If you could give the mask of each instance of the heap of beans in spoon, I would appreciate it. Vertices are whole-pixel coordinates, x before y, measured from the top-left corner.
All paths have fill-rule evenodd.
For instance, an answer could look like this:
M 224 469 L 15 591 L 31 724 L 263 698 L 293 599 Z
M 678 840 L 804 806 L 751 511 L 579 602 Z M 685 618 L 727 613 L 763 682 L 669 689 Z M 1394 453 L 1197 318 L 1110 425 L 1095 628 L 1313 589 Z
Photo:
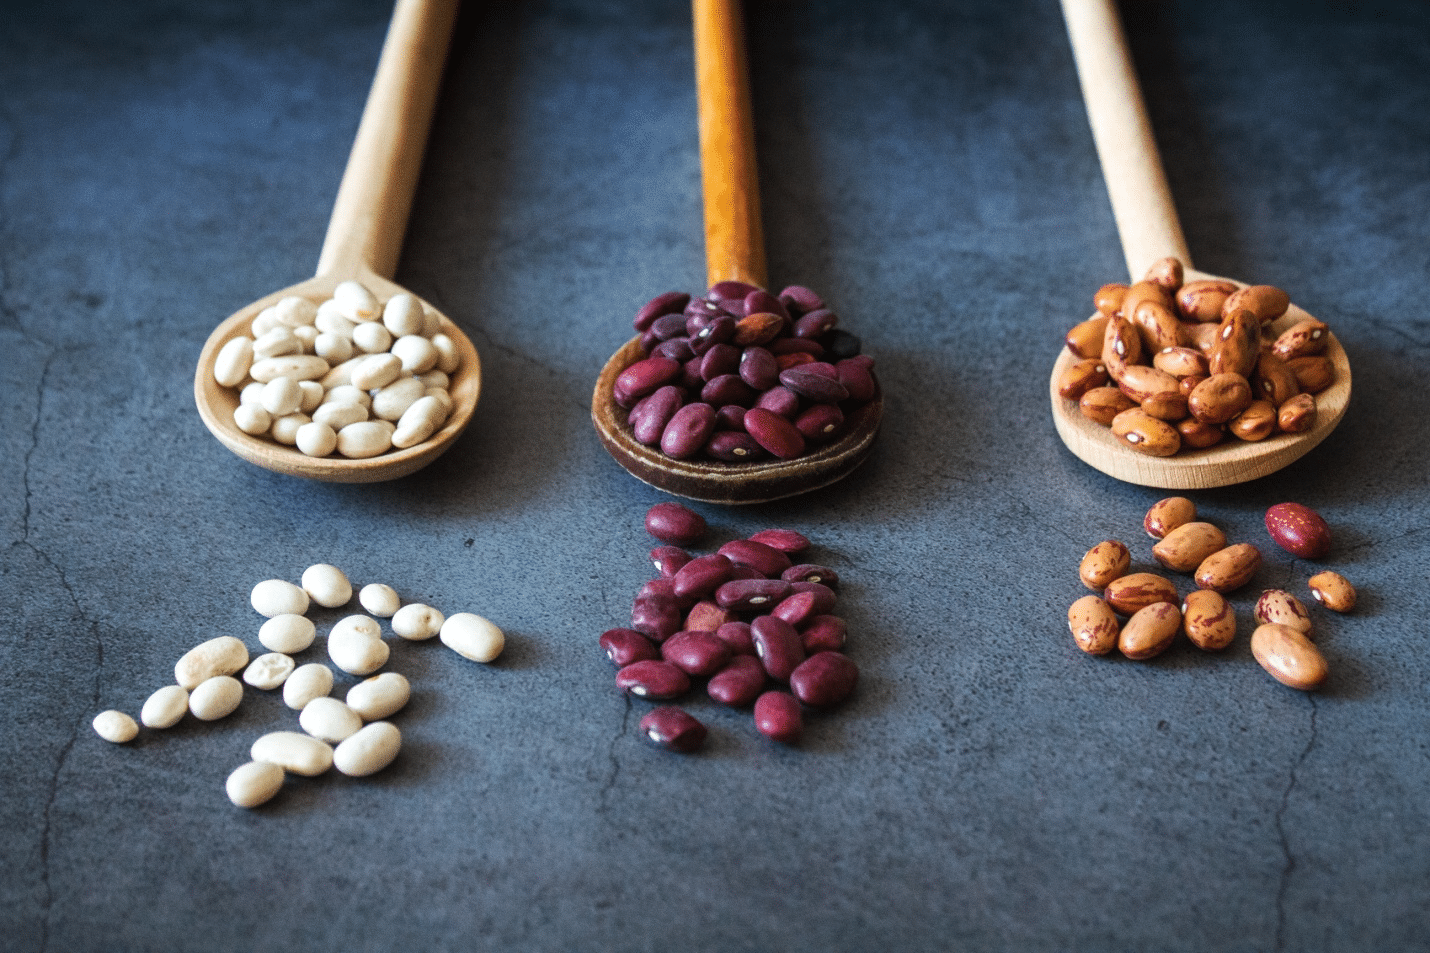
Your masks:
M 756 730 L 774 740 L 791 744 L 801 736 L 805 708 L 820 709 L 839 704 L 853 692 L 859 675 L 855 663 L 842 653 L 848 626 L 833 613 L 838 575 L 828 567 L 794 561 L 810 544 L 803 535 L 789 530 L 766 530 L 725 544 L 712 554 L 693 555 L 684 548 L 701 540 L 707 529 L 704 518 L 678 503 L 654 505 L 646 517 L 646 529 L 663 544 L 650 552 L 659 576 L 643 585 L 633 602 L 630 625 L 603 632 L 599 645 L 617 667 L 616 686 L 625 693 L 652 701 L 668 701 L 687 695 L 701 678 L 710 699 L 733 708 L 752 706 Z M 690 752 L 703 746 L 708 729 L 682 708 L 665 704 L 650 711 L 641 719 L 641 731 L 651 742 L 673 751 Z
M 745 462 L 771 458 L 791 460 L 841 435 L 847 409 L 873 400 L 877 391 L 871 358 L 860 354 L 860 339 L 837 327 L 838 317 L 815 292 L 801 286 L 789 286 L 776 295 L 743 282 L 721 281 L 700 298 L 678 291 L 661 294 L 642 307 L 633 322 L 647 356 L 624 370 L 612 385 L 614 402 L 628 411 L 628 422 L 638 443 L 658 448 L 669 458 Z

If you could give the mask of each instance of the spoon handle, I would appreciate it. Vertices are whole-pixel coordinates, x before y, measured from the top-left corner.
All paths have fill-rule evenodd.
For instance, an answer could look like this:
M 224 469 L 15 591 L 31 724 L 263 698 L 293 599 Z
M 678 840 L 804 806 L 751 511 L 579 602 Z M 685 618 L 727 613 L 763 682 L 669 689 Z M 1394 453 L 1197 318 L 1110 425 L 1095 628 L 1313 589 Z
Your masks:
M 694 39 L 704 204 L 706 254 L 709 285 L 732 279 L 765 288 L 767 278 L 744 30 L 739 0 L 693 0 Z
M 365 271 L 390 279 L 395 275 L 457 10 L 457 0 L 398 0 L 332 213 L 317 268 L 317 276 L 353 277 Z
M 1138 280 L 1157 259 L 1176 255 L 1189 270 L 1192 265 L 1158 152 L 1114 0 L 1061 0 L 1088 115 L 1131 279 Z

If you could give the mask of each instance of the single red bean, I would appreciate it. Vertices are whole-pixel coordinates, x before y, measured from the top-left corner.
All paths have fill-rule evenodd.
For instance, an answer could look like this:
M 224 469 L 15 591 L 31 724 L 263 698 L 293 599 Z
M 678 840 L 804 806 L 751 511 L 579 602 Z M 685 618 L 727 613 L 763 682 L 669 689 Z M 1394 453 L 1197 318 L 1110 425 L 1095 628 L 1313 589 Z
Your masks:
M 618 376 L 613 389 L 615 399 L 620 406 L 630 408 L 641 398 L 677 378 L 681 372 L 681 364 L 673 360 L 657 357 L 651 357 L 635 362 Z
M 708 631 L 713 632 L 726 623 L 734 620 L 734 614 L 729 610 L 720 606 L 717 602 L 709 600 L 701 600 L 691 607 L 684 620 L 684 630 Z
M 738 368 L 738 372 L 743 380 L 752 387 L 762 392 L 778 385 L 778 376 L 779 372 L 775 357 L 764 347 L 752 346 L 744 349 Z
M 812 373 L 831 379 L 838 379 L 838 374 L 836 366 L 826 361 L 818 360 L 802 366 L 800 370 Z
M 708 734 L 707 728 L 693 716 L 678 707 L 662 706 L 652 710 L 642 717 L 639 730 L 651 741 L 660 747 L 679 753 L 691 753 L 701 748 Z
M 707 684 L 707 692 L 712 699 L 730 707 L 742 707 L 752 704 L 763 691 L 768 681 L 765 671 L 757 659 L 750 655 L 734 655 L 721 671 L 712 676 Z
M 686 315 L 686 337 L 691 340 L 724 312 L 717 311 L 712 313 L 700 312 Z
M 745 297 L 744 304 L 746 314 L 773 313 L 788 321 L 790 320 L 790 315 L 784 303 L 775 296 L 762 289 L 758 289 Z
M 748 411 L 745 416 L 745 427 L 751 437 L 774 456 L 783 459 L 792 459 L 802 454 L 805 448 L 804 438 L 789 420 L 772 411 L 757 406 Z
M 632 608 L 630 627 L 655 642 L 662 642 L 681 629 L 684 614 L 674 598 L 655 596 L 636 598 Z
M 764 575 L 751 567 L 743 565 L 734 565 L 731 574 L 730 581 L 742 580 L 765 579 Z
M 715 427 L 716 413 L 714 408 L 704 403 L 691 403 L 684 406 L 674 414 L 662 435 L 660 443 L 662 452 L 675 459 L 687 459 L 704 447 Z
M 814 564 L 799 564 L 790 567 L 781 574 L 781 578 L 791 583 L 806 582 L 818 583 L 830 588 L 838 587 L 839 577 L 835 571 L 827 567 Z
M 628 418 L 634 438 L 644 445 L 651 446 L 658 444 L 662 435 L 670 420 L 685 400 L 684 392 L 678 386 L 666 385 L 643 398 L 631 410 Z
M 735 404 L 729 404 L 720 407 L 717 411 L 717 431 L 726 430 L 737 431 L 743 433 L 744 429 L 743 417 L 745 412 L 748 408 Z
M 673 502 L 661 502 L 650 507 L 645 518 L 645 527 L 648 533 L 663 542 L 682 546 L 694 543 L 703 537 L 707 530 L 707 523 L 701 515 L 679 503 Z
M 722 312 L 718 303 L 706 298 L 692 298 L 683 311 L 687 316 L 698 315 L 705 315 L 712 316 Z
M 715 346 L 724 343 L 728 343 L 734 337 L 736 329 L 736 319 L 728 315 L 722 315 L 717 317 L 691 337 L 690 343 L 692 349 L 696 355 L 703 355 Z
M 776 386 L 762 393 L 754 406 L 770 411 L 791 421 L 797 414 L 799 407 L 799 397 L 783 386 Z
M 717 301 L 732 300 L 743 302 L 748 295 L 755 291 L 762 290 L 756 286 L 748 283 L 734 280 L 725 280 L 713 284 L 709 289 L 708 297 Z
M 646 331 L 656 319 L 667 314 L 682 313 L 691 300 L 691 294 L 677 291 L 670 291 L 657 296 L 645 304 L 637 313 L 633 322 L 635 330 L 642 332 Z
M 737 374 L 723 374 L 706 383 L 700 393 L 700 399 L 713 406 L 720 406 L 733 404 L 748 407 L 753 404 L 759 395 Z
M 685 565 L 690 561 L 691 556 L 682 549 L 674 546 L 661 546 L 651 550 L 650 557 L 655 569 L 662 574 L 663 579 L 671 579 Z
M 684 315 L 679 313 L 671 313 L 663 316 L 655 320 L 651 326 L 651 330 L 660 341 L 665 341 L 686 334 L 686 319 Z
M 823 340 L 826 346 L 826 352 L 832 359 L 839 360 L 859 355 L 862 348 L 862 343 L 859 337 L 841 329 L 836 328 L 824 336 Z
M 704 381 L 708 382 L 722 375 L 738 372 L 742 356 L 742 351 L 733 345 L 721 343 L 714 346 L 707 351 L 702 358 L 700 368 L 701 377 Z
M 694 357 L 694 353 L 690 346 L 689 338 L 683 336 L 669 339 L 659 343 L 651 349 L 650 355 L 654 357 L 661 357 L 677 361 L 683 364 Z
M 796 394 L 801 397 L 817 403 L 836 403 L 848 399 L 848 390 L 836 379 L 812 369 L 807 365 L 782 371 L 779 377 L 781 383 Z
M 788 692 L 773 690 L 760 694 L 754 705 L 754 717 L 757 730 L 773 740 L 785 743 L 792 743 L 798 740 L 802 732 L 802 713 L 798 700 Z
M 790 687 L 795 697 L 805 704 L 814 707 L 824 707 L 836 704 L 844 700 L 853 692 L 858 680 L 858 669 L 854 662 L 840 652 L 824 651 L 811 656 L 797 667 L 790 677 Z
M 793 310 L 802 313 L 818 310 L 824 308 L 824 302 L 819 295 L 807 287 L 796 285 L 789 285 L 779 293 L 778 298 Z
M 660 658 L 660 654 L 654 643 L 640 633 L 628 628 L 617 628 L 606 631 L 600 638 L 599 644 L 610 660 L 619 668 L 635 662 Z
M 751 635 L 757 655 L 768 674 L 777 681 L 787 681 L 796 666 L 806 658 L 802 640 L 792 625 L 773 615 L 759 616 L 751 622 Z
M 877 388 L 872 374 L 868 368 L 854 358 L 839 360 L 836 366 L 839 380 L 845 387 L 850 399 L 862 403 L 873 399 Z
M 678 697 L 690 689 L 690 679 L 686 673 L 671 663 L 661 660 L 646 660 L 636 662 L 621 668 L 616 674 L 616 684 L 619 690 L 642 698 L 665 699 Z
M 771 344 L 769 348 L 776 357 L 786 356 L 797 353 L 807 354 L 813 358 L 818 359 L 824 355 L 824 347 L 816 341 L 799 338 L 783 338 Z
M 752 629 L 749 623 L 740 621 L 726 623 L 716 630 L 717 637 L 728 644 L 734 654 L 756 656 L 752 635 Z
M 716 636 L 713 631 L 687 631 L 677 633 L 660 645 L 660 656 L 690 676 L 710 676 L 722 669 L 733 654 L 728 644 Z
M 687 392 L 698 393 L 704 383 L 700 375 L 700 366 L 701 358 L 693 357 L 683 363 L 681 374 L 675 383 Z
M 811 581 L 791 581 L 791 587 L 792 593 L 814 593 L 817 597 L 817 603 L 816 614 L 824 614 L 832 610 L 837 601 L 837 596 L 831 587 L 825 584 Z
M 834 438 L 842 427 L 845 419 L 841 410 L 834 404 L 816 404 L 799 415 L 794 422 L 796 428 L 810 443 L 822 443 Z
M 655 336 L 654 331 L 648 329 L 642 333 L 640 339 L 640 348 L 649 356 L 655 348 L 661 343 Z
M 796 352 L 776 355 L 776 366 L 782 372 L 809 363 L 813 363 L 818 359 L 813 355 L 808 353 Z
M 674 595 L 673 587 L 669 579 L 660 578 L 649 580 L 643 584 L 636 597 L 637 599 L 652 597 L 657 597 L 673 601 L 682 611 L 694 605 L 696 600 L 688 597 L 682 598 Z
M 760 459 L 766 455 L 766 451 L 755 440 L 742 430 L 724 430 L 713 433 L 705 448 L 705 453 L 716 459 L 729 462 L 743 462 Z M 739 408 L 742 412 L 742 427 L 744 408 Z
M 805 624 L 800 633 L 805 650 L 808 655 L 813 655 L 817 652 L 839 650 L 844 646 L 847 638 L 847 624 L 842 618 L 832 615 L 824 614 L 811 617 Z
M 778 579 L 753 579 L 725 582 L 716 592 L 716 601 L 720 606 L 737 611 L 764 611 L 787 598 L 791 591 L 789 583 Z
M 792 565 L 787 554 L 775 548 L 759 542 L 747 539 L 729 541 L 719 548 L 718 552 L 729 558 L 732 563 L 751 567 L 767 578 L 776 578 Z
M 757 532 L 749 537 L 752 541 L 759 542 L 791 555 L 804 551 L 810 546 L 810 541 L 805 537 L 797 532 L 783 529 L 769 529 Z
M 795 322 L 794 333 L 796 338 L 811 339 L 818 338 L 834 328 L 838 322 L 838 316 L 833 312 L 827 309 L 817 309 L 806 314 Z
M 809 592 L 792 593 L 771 610 L 771 615 L 783 620 L 792 626 L 799 627 L 811 618 L 822 613 L 816 609 L 820 600 L 816 594 Z
M 704 598 L 714 593 L 717 588 L 731 578 L 734 565 L 726 556 L 716 553 L 692 559 L 679 570 L 672 579 L 672 585 L 675 595 Z

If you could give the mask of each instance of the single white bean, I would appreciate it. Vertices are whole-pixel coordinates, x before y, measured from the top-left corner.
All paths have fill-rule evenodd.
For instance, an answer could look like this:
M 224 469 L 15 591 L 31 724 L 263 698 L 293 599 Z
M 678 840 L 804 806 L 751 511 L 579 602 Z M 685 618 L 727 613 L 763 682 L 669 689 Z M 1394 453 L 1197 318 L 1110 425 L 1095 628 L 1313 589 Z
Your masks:
M 441 628 L 439 635 L 442 642 L 465 658 L 484 663 L 493 661 L 504 649 L 504 634 L 500 628 L 481 616 L 471 613 L 458 613 L 447 618 Z
M 351 424 L 367 421 L 370 417 L 367 408 L 355 402 L 325 402 L 312 413 L 313 422 L 327 425 L 336 432 Z
M 443 410 L 442 422 L 444 422 L 454 409 L 454 402 L 450 394 L 446 389 L 433 387 L 429 387 L 425 395 L 433 399 L 439 403 Z
M 350 382 L 356 387 L 368 391 L 383 387 L 400 378 L 402 368 L 400 359 L 390 354 L 382 353 L 360 358 L 350 374 Z
M 255 611 L 269 618 L 288 613 L 302 615 L 308 610 L 310 602 L 308 594 L 300 587 L 286 580 L 270 579 L 258 583 L 251 592 L 250 601 Z
M 182 656 L 175 665 L 175 679 L 178 685 L 187 690 L 192 691 L 203 682 L 213 677 L 231 675 L 243 669 L 249 662 L 248 649 L 242 641 L 232 636 L 220 636 L 195 646 Z
M 363 608 L 374 616 L 382 618 L 389 618 L 397 612 L 401 604 L 399 596 L 393 588 L 384 584 L 373 583 L 363 586 L 359 593 L 359 601 Z
M 381 639 L 381 625 L 374 619 L 364 614 L 351 614 L 337 621 L 333 626 L 330 634 L 344 635 L 350 633 L 354 633 L 370 639 Z
M 352 339 L 355 346 L 360 350 L 369 354 L 378 354 L 387 352 L 393 342 L 392 334 L 382 324 L 374 322 L 357 325 L 354 330 Z
M 257 739 L 251 747 L 250 753 L 252 760 L 276 765 L 289 772 L 309 777 L 322 774 L 333 765 L 333 748 L 325 742 L 300 732 L 288 731 L 279 731 L 264 735 Z
M 349 383 L 332 387 L 325 392 L 323 403 L 355 403 L 366 409 L 371 407 L 372 400 L 367 392 Z
M 425 395 L 410 405 L 399 420 L 392 438 L 393 445 L 401 449 L 417 445 L 431 437 L 440 427 L 448 415 L 440 401 L 433 397 Z
M 354 355 L 355 351 L 351 337 L 342 336 L 328 332 L 322 332 L 316 338 L 313 345 L 314 353 L 333 364 L 337 364 L 349 359 Z
M 320 406 L 326 393 L 322 385 L 315 381 L 301 381 L 298 385 L 302 394 L 299 410 L 304 413 L 310 415 Z
M 243 693 L 243 685 L 239 680 L 229 675 L 218 675 L 204 681 L 192 690 L 189 697 L 189 710 L 197 718 L 204 721 L 218 720 L 232 713 L 242 701 Z
M 327 647 L 330 658 L 336 666 L 345 672 L 355 675 L 368 675 L 380 669 L 388 660 L 390 649 L 386 642 L 353 630 L 340 631 L 335 628 L 328 636 Z
M 428 388 L 435 388 L 445 391 L 450 387 L 450 376 L 441 371 L 433 369 L 425 372 L 418 375 L 418 379 L 422 381 Z
M 352 598 L 353 590 L 350 582 L 342 570 L 332 564 L 319 564 L 308 567 L 303 573 L 301 579 L 301 586 L 309 595 L 312 601 L 326 608 L 335 608 L 345 604 Z
M 262 805 L 273 798 L 281 788 L 285 777 L 285 771 L 281 766 L 269 762 L 251 761 L 234 770 L 226 781 L 225 790 L 232 803 L 239 807 L 252 808 Z
M 134 719 L 126 713 L 116 710 L 108 710 L 99 713 L 94 719 L 92 723 L 94 729 L 101 738 L 112 743 L 127 743 L 137 736 L 138 726 Z
M 276 417 L 282 417 L 300 411 L 303 394 L 297 381 L 287 377 L 277 377 L 265 384 L 260 400 L 262 407 Z
M 300 296 L 290 295 L 279 300 L 274 306 L 276 316 L 281 323 L 291 328 L 313 325 L 317 312 L 317 305 L 308 299 Z
M 326 696 L 313 699 L 302 710 L 299 717 L 299 724 L 306 733 L 329 743 L 336 744 L 355 734 L 362 726 L 362 718 L 342 700 Z
M 396 337 L 421 333 L 425 325 L 425 315 L 421 302 L 414 296 L 409 293 L 400 293 L 391 297 L 384 307 L 382 317 L 383 324 Z
M 405 370 L 420 374 L 432 370 L 436 365 L 440 355 L 434 345 L 426 338 L 416 334 L 410 334 L 399 338 L 391 345 L 390 352 L 399 357 Z
M 272 651 L 287 654 L 293 654 L 306 650 L 315 639 L 316 628 L 313 622 L 302 615 L 293 613 L 280 613 L 267 620 L 259 629 L 258 638 L 262 645 Z
M 337 285 L 333 293 L 333 298 L 340 312 L 351 320 L 363 322 L 377 321 L 380 315 L 380 307 L 376 298 L 365 286 L 354 280 L 345 280 Z
M 356 324 L 343 315 L 336 302 L 330 299 L 318 306 L 314 324 L 320 332 L 350 339 Z
M 256 381 L 266 383 L 280 376 L 290 377 L 296 380 L 321 380 L 330 372 L 331 368 L 327 361 L 318 356 L 294 354 L 257 360 L 250 369 L 250 376 Z
M 356 777 L 368 776 L 388 766 L 399 753 L 401 745 L 401 733 L 391 722 L 378 721 L 367 725 L 339 745 L 334 753 L 333 764 L 345 775 Z
M 296 412 L 284 416 L 276 417 L 270 429 L 270 434 L 277 442 L 289 446 L 295 446 L 297 442 L 297 433 L 306 424 L 311 423 L 311 418 L 307 415 L 300 412 Z
M 419 603 L 411 603 L 399 609 L 391 618 L 391 625 L 394 633 L 403 638 L 411 641 L 426 640 L 438 634 L 445 620 L 444 614 L 435 608 Z
M 460 364 L 461 357 L 454 341 L 444 333 L 438 333 L 429 338 L 439 354 L 436 368 L 449 375 L 453 374 Z
M 383 426 L 386 422 L 364 421 L 347 425 L 337 432 L 337 449 L 343 456 L 356 459 L 373 457 L 386 452 L 392 445 L 392 432 L 391 425 Z
M 259 337 L 276 327 L 281 325 L 276 313 L 276 307 L 268 306 L 260 311 L 255 317 L 250 326 L 250 333 L 255 338 Z
M 287 678 L 283 688 L 283 698 L 285 706 L 300 711 L 315 698 L 328 695 L 332 689 L 334 678 L 332 671 L 325 664 L 313 662 L 300 666 Z
M 375 417 L 394 422 L 398 421 L 411 406 L 425 395 L 426 386 L 411 376 L 397 380 L 379 389 L 373 396 L 372 412 Z
M 260 401 L 263 390 L 265 385 L 255 381 L 250 381 L 242 387 L 239 397 L 240 404 L 245 405 L 250 405 L 261 406 Z
M 311 421 L 297 428 L 294 443 L 303 454 L 313 457 L 326 457 L 333 453 L 337 446 L 337 434 L 329 424 Z
M 316 340 L 320 333 L 314 326 L 304 326 L 293 329 L 293 334 L 299 341 L 302 346 L 302 353 L 307 354 L 311 354 L 315 353 L 315 346 Z
M 351 686 L 346 696 L 347 705 L 365 721 L 375 721 L 389 717 L 406 706 L 411 696 L 411 687 L 407 678 L 396 672 L 384 672 Z
M 290 328 L 279 325 L 255 340 L 253 346 L 253 356 L 256 361 L 290 355 L 302 354 L 302 344 Z
M 147 727 L 158 729 L 166 729 L 178 723 L 188 711 L 189 692 L 180 685 L 167 685 L 153 692 L 142 706 L 140 720 Z
M 234 423 L 243 432 L 253 436 L 260 436 L 266 434 L 271 428 L 274 417 L 259 403 L 242 403 L 234 410 Z M 266 385 L 256 385 L 261 388 Z
M 319 382 L 330 391 L 342 386 L 352 384 L 351 377 L 353 371 L 359 363 L 367 359 L 369 355 L 362 354 L 353 357 L 333 367 L 320 378 Z
M 253 660 L 244 671 L 243 682 L 261 690 L 272 690 L 281 686 L 295 669 L 295 662 L 291 656 L 277 652 L 271 652 L 260 656 Z
M 426 308 L 425 313 L 425 321 L 422 333 L 424 337 L 431 339 L 442 330 L 442 321 L 437 312 Z
M 226 387 L 236 387 L 246 379 L 254 358 L 254 341 L 246 336 L 239 336 L 225 343 L 216 357 L 214 367 L 214 376 L 217 383 Z

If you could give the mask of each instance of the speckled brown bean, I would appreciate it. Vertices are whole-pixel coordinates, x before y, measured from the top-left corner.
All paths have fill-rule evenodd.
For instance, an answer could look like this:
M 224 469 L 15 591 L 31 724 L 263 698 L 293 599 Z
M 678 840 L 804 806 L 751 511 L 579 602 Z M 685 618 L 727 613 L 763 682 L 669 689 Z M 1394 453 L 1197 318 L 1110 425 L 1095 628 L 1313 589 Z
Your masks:
M 1329 672 L 1325 658 L 1311 641 L 1303 634 L 1288 626 L 1276 624 L 1263 624 L 1254 631 L 1251 638 L 1251 649 L 1258 663 L 1275 679 L 1288 687 L 1300 690 L 1312 690 L 1323 684 Z
M 713 631 L 680 631 L 660 645 L 660 653 L 663 660 L 670 663 L 690 676 L 710 676 L 722 669 L 732 656 L 730 646 L 715 635 Z
M 1300 392 L 1299 384 L 1294 375 L 1284 361 L 1269 351 L 1263 351 L 1259 356 L 1255 373 L 1251 381 L 1254 393 L 1258 398 L 1270 401 L 1274 405 L 1278 407 Z
M 1124 297 L 1119 313 L 1125 318 L 1137 325 L 1136 316 L 1146 301 L 1170 309 L 1172 305 L 1172 300 L 1166 289 L 1153 282 L 1143 280 L 1132 284 Z
M 793 670 L 806 658 L 802 640 L 792 625 L 774 616 L 760 616 L 751 622 L 751 633 L 756 653 L 767 673 L 778 681 L 787 681 Z
M 1240 413 L 1251 403 L 1253 396 L 1249 381 L 1243 375 L 1232 373 L 1213 374 L 1195 387 L 1187 399 L 1190 414 L 1201 422 L 1216 425 L 1224 424 Z
M 1121 390 L 1140 405 L 1149 399 L 1169 397 L 1181 403 L 1185 411 L 1185 399 L 1181 394 L 1177 379 L 1165 372 L 1146 365 L 1137 365 L 1126 368 L 1118 385 Z
M 1212 374 L 1234 373 L 1249 379 L 1253 372 L 1260 352 L 1260 321 L 1250 312 L 1243 309 L 1234 311 L 1224 319 L 1218 331 L 1217 342 L 1210 353 L 1209 368 Z
M 1100 287 L 1094 295 L 1094 308 L 1104 316 L 1110 316 L 1120 310 L 1129 287 L 1126 283 L 1108 283 Z
M 1280 431 L 1286 433 L 1303 433 L 1315 426 L 1317 411 L 1314 395 L 1301 393 L 1291 398 L 1279 406 L 1277 413 L 1277 426 Z
M 621 691 L 644 698 L 661 700 L 678 697 L 690 689 L 689 676 L 673 664 L 659 660 L 646 660 L 633 663 L 622 668 L 617 672 L 616 685 Z
M 1095 359 L 1100 361 L 1102 352 L 1107 321 L 1107 315 L 1103 314 L 1089 319 L 1073 326 L 1065 335 L 1065 343 L 1069 351 L 1081 359 Z
M 1084 393 L 1079 402 L 1079 410 L 1086 418 L 1104 426 L 1110 426 L 1112 422 L 1121 412 L 1132 408 L 1137 405 L 1116 387 L 1107 386 L 1094 388 Z
M 1275 320 L 1286 312 L 1290 303 L 1288 295 L 1279 288 L 1268 285 L 1254 285 L 1239 289 L 1228 296 L 1222 307 L 1223 319 L 1238 310 L 1246 310 L 1253 314 L 1261 324 L 1265 324 Z
M 1153 359 L 1154 367 L 1180 380 L 1192 376 L 1206 376 L 1208 372 L 1208 363 L 1204 354 L 1194 348 L 1179 346 L 1166 347 L 1156 353 Z
M 1195 576 L 1196 583 L 1199 588 L 1212 590 L 1224 594 L 1238 589 L 1248 583 L 1259 568 L 1261 561 L 1260 551 L 1251 544 L 1242 543 L 1229 546 L 1207 557 L 1197 569 Z
M 1197 513 L 1195 505 L 1191 500 L 1184 497 L 1167 497 L 1153 504 L 1144 516 L 1143 527 L 1149 537 L 1156 539 L 1162 539 L 1171 531 L 1196 519 Z
M 1227 600 L 1220 594 L 1213 591 L 1199 589 L 1189 593 L 1182 602 L 1183 631 L 1198 648 L 1209 651 L 1217 651 L 1223 649 L 1233 641 L 1236 630 L 1235 614 Z
M 1177 572 L 1189 573 L 1197 569 L 1207 557 L 1226 547 L 1226 538 L 1223 532 L 1213 524 L 1195 521 L 1181 525 L 1164 536 L 1152 549 L 1153 556 L 1160 565 Z
M 1340 613 L 1350 612 L 1355 606 L 1357 601 L 1357 592 L 1354 586 L 1340 574 L 1330 571 L 1323 571 L 1312 576 L 1308 581 L 1308 586 L 1315 600 L 1328 609 Z
M 1095 595 L 1087 595 L 1074 602 L 1068 611 L 1069 629 L 1079 649 L 1088 654 L 1105 655 L 1117 645 L 1119 626 L 1115 613 L 1103 599 Z
M 1113 581 L 1104 591 L 1103 598 L 1118 614 L 1130 616 L 1146 606 L 1159 602 L 1177 602 L 1178 598 L 1175 586 L 1168 578 L 1152 573 L 1133 573 Z
M 1287 361 L 1288 368 L 1294 373 L 1301 390 L 1311 394 L 1319 393 L 1331 385 L 1335 378 L 1335 368 L 1331 361 L 1323 355 L 1308 355 Z
M 1132 317 L 1143 336 L 1144 354 L 1155 354 L 1166 348 L 1177 347 L 1183 343 L 1184 337 L 1180 322 L 1167 305 L 1160 302 L 1145 300 L 1139 303 Z
M 1265 439 L 1275 432 L 1277 421 L 1277 411 L 1275 405 L 1266 400 L 1254 400 L 1248 407 L 1226 424 L 1228 432 L 1244 441 L 1253 442 Z
M 1105 328 L 1103 349 L 1100 356 L 1113 380 L 1120 380 L 1123 372 L 1128 366 L 1138 365 L 1142 355 L 1141 332 L 1130 319 L 1119 314 L 1109 318 Z
M 856 664 L 842 653 L 835 651 L 822 651 L 811 656 L 797 666 L 790 676 L 789 682 L 791 691 L 799 701 L 812 707 L 828 707 L 844 701 L 854 690 L 857 684 L 859 671 Z
M 1175 300 L 1177 311 L 1186 320 L 1198 322 L 1220 322 L 1222 307 L 1227 297 L 1237 290 L 1237 286 L 1232 282 L 1216 279 L 1187 282 L 1177 292 Z
M 1126 574 L 1131 562 L 1130 551 L 1125 544 L 1117 540 L 1110 539 L 1099 542 L 1086 552 L 1079 565 L 1079 577 L 1086 587 L 1095 591 L 1102 591 L 1115 580 Z
M 1185 345 L 1196 349 L 1209 357 L 1218 340 L 1219 323 L 1207 323 L 1187 324 L 1184 328 Z
M 1304 605 L 1292 593 L 1278 589 L 1264 590 L 1253 609 L 1253 615 L 1260 624 L 1272 623 L 1286 625 L 1309 637 L 1312 633 L 1312 624 L 1311 619 Z
M 759 660 L 751 655 L 734 655 L 723 669 L 712 677 L 707 684 L 707 692 L 713 700 L 731 707 L 742 707 L 752 704 L 764 690 L 768 682 L 768 678 Z
M 1195 449 L 1204 449 L 1216 445 L 1224 440 L 1226 435 L 1224 426 L 1205 423 L 1192 417 L 1179 421 L 1176 425 L 1184 447 Z
M 648 511 L 645 518 L 645 527 L 648 533 L 663 542 L 681 546 L 689 545 L 696 542 L 703 537 L 707 529 L 706 521 L 701 515 L 678 503 L 664 502 L 653 505 Z
M 754 703 L 754 717 L 757 730 L 768 738 L 784 743 L 792 743 L 798 740 L 802 733 L 802 711 L 798 700 L 791 694 L 784 691 L 772 690 L 762 693 Z
M 805 447 L 805 439 L 788 419 L 758 405 L 745 413 L 745 429 L 757 443 L 774 456 L 781 459 L 792 459 L 801 455 Z M 766 396 L 774 391 L 766 391 Z
M 705 726 L 696 718 L 678 707 L 662 706 L 649 711 L 640 721 L 640 731 L 653 743 L 668 750 L 681 753 L 690 753 L 699 749 L 706 739 L 708 732 Z
M 1133 408 L 1116 415 L 1110 426 L 1112 433 L 1128 446 L 1139 452 L 1150 456 L 1163 457 L 1175 455 L 1180 448 L 1181 441 L 1179 432 L 1171 425 L 1139 408 Z
M 827 614 L 821 614 L 808 619 L 799 633 L 807 655 L 812 655 L 818 652 L 838 650 L 842 649 L 847 639 L 847 624 L 842 618 Z
M 1142 660 L 1157 656 L 1170 647 L 1182 625 L 1181 613 L 1176 605 L 1170 602 L 1158 602 L 1140 609 L 1130 617 L 1119 634 L 1117 644 L 1121 653 L 1129 659 Z
M 1058 392 L 1061 397 L 1072 400 L 1079 400 L 1085 393 L 1093 388 L 1105 386 L 1109 379 L 1106 367 L 1100 359 L 1092 358 L 1078 361 L 1063 372 L 1059 379 Z
M 1312 318 L 1300 321 L 1282 333 L 1273 344 L 1271 352 L 1284 361 L 1323 353 L 1327 345 L 1329 330 L 1327 324 Z
M 1169 256 L 1158 260 L 1151 265 L 1144 276 L 1144 280 L 1156 284 L 1169 294 L 1175 294 L 1182 285 L 1184 274 L 1184 266 L 1178 258 Z
M 777 577 L 792 565 L 787 554 L 766 544 L 747 539 L 729 541 L 716 551 L 727 557 L 733 564 L 749 566 L 765 577 Z
M 623 628 L 616 628 L 603 633 L 598 643 L 611 661 L 619 668 L 641 661 L 659 659 L 659 651 L 653 642 L 635 630 Z

